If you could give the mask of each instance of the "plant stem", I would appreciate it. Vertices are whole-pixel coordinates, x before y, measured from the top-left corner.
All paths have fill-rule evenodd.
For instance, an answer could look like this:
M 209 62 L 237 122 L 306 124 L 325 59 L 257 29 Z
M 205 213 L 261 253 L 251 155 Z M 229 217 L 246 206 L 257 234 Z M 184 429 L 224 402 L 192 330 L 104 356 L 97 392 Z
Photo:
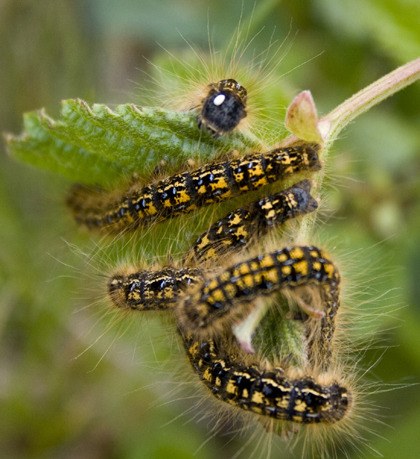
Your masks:
M 345 101 L 326 115 L 319 119 L 318 124 L 318 129 L 323 139 L 324 143 L 322 152 L 324 164 L 326 163 L 329 150 L 335 140 L 344 128 L 357 117 L 367 111 L 374 106 L 416 81 L 420 79 L 420 57 L 396 69 L 360 91 Z M 298 240 L 304 240 L 308 239 L 315 220 L 310 218 L 303 219 L 298 234 Z M 324 176 L 325 166 L 317 175 L 313 182 L 313 192 L 314 196 L 319 196 Z M 295 142 L 300 139 L 293 135 L 286 138 L 282 143 L 287 145 Z
M 345 101 L 327 115 L 321 118 L 319 122 L 319 127 L 326 143 L 326 148 L 328 143 L 333 142 L 343 128 L 347 126 L 355 118 L 392 95 L 416 81 L 420 78 L 420 57 L 396 69 L 360 91 Z

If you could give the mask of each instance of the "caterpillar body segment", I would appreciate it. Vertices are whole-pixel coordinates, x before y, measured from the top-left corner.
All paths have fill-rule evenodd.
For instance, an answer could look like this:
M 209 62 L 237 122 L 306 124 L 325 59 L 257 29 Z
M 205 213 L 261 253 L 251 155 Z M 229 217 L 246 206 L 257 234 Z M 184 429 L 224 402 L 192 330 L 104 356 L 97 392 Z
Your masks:
M 120 308 L 144 311 L 151 310 L 164 310 L 173 308 L 178 301 L 181 293 L 193 284 L 203 282 L 203 276 L 201 270 L 193 268 L 175 269 L 177 268 L 167 268 L 157 271 L 141 271 L 129 274 L 116 274 L 111 277 L 108 282 L 108 293 L 114 305 Z
M 202 101 L 200 113 L 198 117 L 198 124 L 199 128 L 206 129 L 215 136 L 219 136 L 228 133 L 237 127 L 240 122 L 246 115 L 246 109 L 247 93 L 246 89 L 233 79 L 225 79 L 215 83 L 210 83 L 207 96 Z
M 314 246 L 292 246 L 240 262 L 224 270 L 218 275 L 206 280 L 203 284 L 196 287 L 177 307 L 178 318 L 182 329 L 206 334 L 209 328 L 243 317 L 252 307 L 252 302 L 257 298 L 272 295 L 282 289 L 292 289 L 304 286 L 313 285 L 319 287 L 328 293 L 323 297 L 329 301 L 323 305 L 323 317 L 322 333 L 333 334 L 334 320 L 339 305 L 338 288 L 340 280 L 339 274 L 333 263 L 324 252 Z
M 246 366 L 235 361 L 220 350 L 216 342 L 212 340 L 199 341 L 192 337 L 183 335 L 186 351 L 192 366 L 200 378 L 215 397 L 220 400 L 243 410 L 267 417 L 301 424 L 332 423 L 339 421 L 345 416 L 351 405 L 351 395 L 348 389 L 335 381 L 328 384 L 317 383 L 310 375 L 292 379 L 281 369 L 265 370 L 256 365 Z
M 236 209 L 223 218 L 214 223 L 209 229 L 197 239 L 194 245 L 185 258 L 194 258 L 199 261 L 211 261 L 214 257 L 231 253 L 247 246 L 252 240 L 262 236 L 274 227 L 283 224 L 288 220 L 311 212 L 317 209 L 318 203 L 310 194 L 311 184 L 309 180 L 304 180 L 283 191 L 260 199 L 243 208 Z
M 74 215 L 76 222 L 91 229 L 100 229 L 110 232 L 134 229 L 140 226 L 161 221 L 191 212 L 201 207 L 220 202 L 257 189 L 302 171 L 316 171 L 321 167 L 318 155 L 319 144 L 302 144 L 289 147 L 275 149 L 265 153 L 251 153 L 241 158 L 209 164 L 193 171 L 177 174 L 150 185 L 142 187 L 134 185 L 126 192 L 115 198 L 109 197 L 106 192 L 90 191 L 88 187 L 77 188 L 75 193 L 71 193 L 67 202 Z

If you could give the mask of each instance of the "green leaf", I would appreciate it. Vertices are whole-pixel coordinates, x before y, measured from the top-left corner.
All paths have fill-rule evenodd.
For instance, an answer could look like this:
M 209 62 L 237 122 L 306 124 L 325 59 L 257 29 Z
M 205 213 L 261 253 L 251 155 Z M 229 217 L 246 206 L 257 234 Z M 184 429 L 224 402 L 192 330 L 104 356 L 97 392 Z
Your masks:
M 151 175 L 157 166 L 164 162 L 165 172 L 172 173 L 187 161 L 213 160 L 218 154 L 235 149 L 241 150 L 260 147 L 255 140 L 240 133 L 234 133 L 222 139 L 213 137 L 209 134 L 198 129 L 195 111 L 181 112 L 171 111 L 158 108 L 141 107 L 131 104 L 118 105 L 113 111 L 109 106 L 99 104 L 89 105 L 82 99 L 63 101 L 60 119 L 55 120 L 49 117 L 44 110 L 27 113 L 24 117 L 24 130 L 20 136 L 7 135 L 6 139 L 10 153 L 14 157 L 39 168 L 59 174 L 73 181 L 88 184 L 95 184 L 107 187 L 134 174 L 144 178 Z

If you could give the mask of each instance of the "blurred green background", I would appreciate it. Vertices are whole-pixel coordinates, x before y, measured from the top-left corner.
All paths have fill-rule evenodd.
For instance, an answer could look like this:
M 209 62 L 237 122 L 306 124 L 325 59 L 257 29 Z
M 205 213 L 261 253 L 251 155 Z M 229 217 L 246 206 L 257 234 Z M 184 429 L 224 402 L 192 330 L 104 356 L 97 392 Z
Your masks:
M 111 327 L 102 306 L 92 301 L 96 279 L 82 275 L 86 261 L 69 243 L 90 251 L 93 243 L 78 234 L 62 204 L 68 184 L 62 179 L 11 161 L 1 145 L 0 172 L 0 456 L 14 458 L 230 458 L 240 449 L 243 439 L 226 434 L 208 438 L 214 419 L 201 420 L 202 408 L 195 409 L 194 385 L 182 384 L 182 374 L 192 380 L 170 325 L 150 318 L 125 318 Z M 0 0 L 0 132 L 20 132 L 23 112 L 43 107 L 57 115 L 60 99 L 80 97 L 92 102 L 121 103 L 139 101 L 146 72 L 151 72 L 148 62 L 165 55 L 162 46 L 176 53 L 187 47 L 184 37 L 197 46 L 207 47 L 207 21 L 217 48 L 229 40 L 242 12 L 247 18 L 256 5 L 255 32 L 265 27 L 252 42 L 256 50 L 264 51 L 272 36 L 281 42 L 290 31 L 291 49 L 277 70 L 279 82 L 291 99 L 299 90 L 310 89 L 322 114 L 352 94 L 399 65 L 417 57 L 420 49 L 419 4 L 416 0 L 343 0 L 244 2 L 240 1 L 56 0 L 30 1 Z M 383 425 L 372 425 L 377 434 L 363 433 L 372 448 L 387 458 L 420 458 L 420 392 L 415 383 L 420 382 L 420 184 L 420 92 L 418 83 L 367 113 L 342 133 L 333 150 L 328 167 L 327 203 L 336 213 L 318 231 L 352 265 L 349 269 L 360 282 L 359 293 L 377 316 L 379 345 L 365 353 L 361 366 L 374 365 L 368 374 L 371 381 L 384 381 L 382 388 L 405 387 L 371 396 Z M 272 457 L 294 457 L 294 453 L 275 449 Z M 362 457 L 377 457 L 373 451 L 365 450 Z

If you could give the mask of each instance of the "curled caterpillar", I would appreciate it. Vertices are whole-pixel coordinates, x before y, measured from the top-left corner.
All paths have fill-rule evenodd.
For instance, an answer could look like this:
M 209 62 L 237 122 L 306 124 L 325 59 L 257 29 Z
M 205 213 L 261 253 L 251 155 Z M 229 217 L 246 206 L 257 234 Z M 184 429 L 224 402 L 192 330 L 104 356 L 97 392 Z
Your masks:
M 264 197 L 243 208 L 236 209 L 223 218 L 211 225 L 209 229 L 198 238 L 192 248 L 184 258 L 187 262 L 191 257 L 198 261 L 208 261 L 217 256 L 228 254 L 248 246 L 252 240 L 262 236 L 270 229 L 284 223 L 288 220 L 315 211 L 318 206 L 317 202 L 310 194 L 311 185 L 309 180 L 304 180 L 281 192 Z
M 215 136 L 219 136 L 228 133 L 237 127 L 239 123 L 246 115 L 246 109 L 247 93 L 246 89 L 233 79 L 225 79 L 209 85 L 209 92 L 202 102 L 200 113 L 198 117 L 198 126 L 209 131 Z
M 314 284 L 322 288 L 324 302 L 324 332 L 333 333 L 333 321 L 339 306 L 339 274 L 334 264 L 324 252 L 314 246 L 293 246 L 255 257 L 241 262 L 229 267 L 216 276 L 207 280 L 181 302 L 177 310 L 179 320 L 182 328 L 186 330 L 205 331 L 210 327 L 217 326 L 218 321 L 222 323 L 244 315 L 244 311 L 248 311 L 256 297 L 271 295 L 284 288 L 294 288 Z M 307 312 L 312 312 L 309 308 Z
M 190 337 L 183 337 L 186 350 L 191 363 L 196 372 L 207 387 L 216 398 L 235 406 L 243 410 L 276 419 L 306 424 L 323 423 L 334 423 L 340 420 L 345 416 L 351 405 L 351 395 L 349 390 L 336 381 L 332 381 L 327 385 L 320 384 L 310 376 L 305 376 L 293 379 L 289 377 L 283 369 L 264 370 L 257 365 L 246 366 L 234 361 L 222 352 L 214 340 L 199 341 Z
M 193 171 L 175 175 L 150 185 L 142 187 L 135 185 L 110 202 L 109 197 L 106 192 L 85 187 L 77 186 L 70 195 L 67 201 L 76 221 L 90 229 L 100 229 L 110 232 L 117 232 L 126 229 L 134 229 L 140 226 L 161 221 L 191 212 L 201 207 L 220 202 L 262 187 L 302 171 L 315 171 L 321 168 L 318 156 L 319 144 L 303 144 L 284 148 L 278 148 L 265 153 L 250 153 L 241 158 L 206 165 Z

